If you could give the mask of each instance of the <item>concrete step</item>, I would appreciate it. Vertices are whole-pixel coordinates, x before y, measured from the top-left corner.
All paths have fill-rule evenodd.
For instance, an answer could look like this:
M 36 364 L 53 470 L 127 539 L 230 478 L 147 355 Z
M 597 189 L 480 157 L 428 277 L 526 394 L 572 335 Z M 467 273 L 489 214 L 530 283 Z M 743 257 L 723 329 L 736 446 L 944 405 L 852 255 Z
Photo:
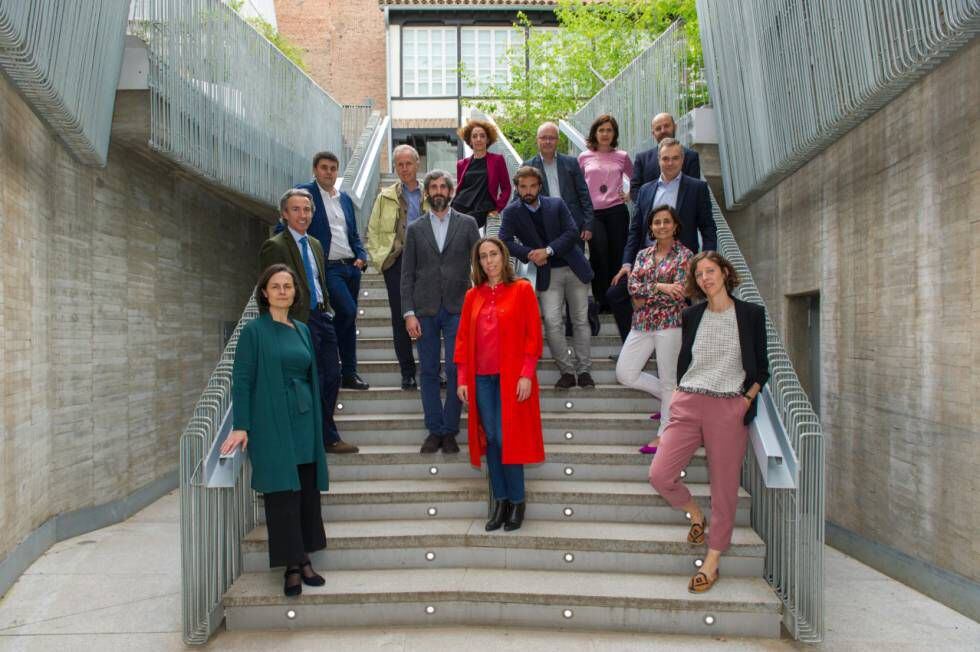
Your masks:
M 655 434 L 659 422 L 650 419 L 647 412 L 616 413 L 608 412 L 590 413 L 586 412 L 564 411 L 560 412 L 542 412 L 543 435 L 545 443 L 602 444 L 640 446 L 647 443 Z M 358 444 L 420 445 L 427 435 L 420 405 L 415 410 L 403 413 L 367 414 L 351 414 L 340 410 L 336 414 L 337 425 L 344 438 Z M 459 441 L 464 443 L 469 415 L 465 413 L 461 416 Z M 331 460 L 340 456 L 331 456 Z
M 460 437 L 461 449 L 459 454 L 423 455 L 419 453 L 419 444 L 405 446 L 393 445 L 360 445 L 360 453 L 329 456 L 330 481 L 425 479 L 436 476 L 442 479 L 485 477 L 485 468 L 475 468 L 470 463 L 465 437 Z M 634 446 L 567 444 L 546 444 L 546 462 L 525 467 L 526 479 L 559 480 L 573 477 L 580 480 L 633 481 L 645 477 L 653 456 L 640 454 Z M 707 482 L 707 470 L 702 448 L 684 471 L 687 482 Z
M 369 338 L 392 337 L 392 328 L 390 318 L 390 313 L 387 307 L 383 308 L 376 307 L 358 308 L 365 311 L 363 315 L 358 316 L 356 328 L 358 337 Z M 599 335 L 618 336 L 618 331 L 613 321 L 603 321 L 600 325 Z M 569 346 L 571 346 L 571 338 L 569 338 Z
M 400 367 L 396 361 L 358 361 L 358 372 L 362 378 L 373 386 L 399 388 L 401 381 Z M 615 367 L 616 363 L 607 357 L 593 358 L 591 374 L 595 382 L 602 385 L 616 385 Z M 539 361 L 537 369 L 538 382 L 543 386 L 553 386 L 560 375 L 553 358 L 544 358 Z M 650 360 L 646 366 L 646 372 L 656 375 L 657 371 L 656 361 Z
M 657 399 L 646 393 L 619 385 L 600 385 L 594 388 L 562 390 L 549 386 L 540 388 L 540 404 L 542 412 L 593 413 L 604 411 L 612 411 L 624 413 L 635 412 L 649 415 L 652 410 L 656 409 Z M 346 414 L 385 414 L 393 412 L 421 412 L 420 394 L 390 387 L 372 387 L 367 390 L 341 390 L 338 397 L 337 411 Z
M 326 523 L 327 547 L 313 555 L 314 566 L 321 571 L 402 568 L 486 568 L 591 572 L 647 573 L 692 575 L 704 553 L 704 547 L 687 543 L 688 526 L 621 523 L 569 523 L 528 520 L 520 530 L 485 532 L 485 519 L 445 519 L 440 521 L 422 520 L 355 521 Z M 732 544 L 724 559 L 725 577 L 761 577 L 766 546 L 751 528 L 739 527 L 734 530 Z M 268 571 L 268 538 L 265 526 L 259 526 L 246 536 L 242 547 L 245 572 Z
M 484 518 L 487 512 L 488 482 L 482 478 L 441 479 L 436 475 L 424 479 L 402 480 L 331 481 L 329 492 L 321 494 L 324 518 L 328 521 L 405 519 Z M 638 479 L 630 481 L 590 481 L 571 478 L 556 480 L 526 480 L 528 520 L 683 524 L 687 522 L 683 514 L 669 506 L 640 475 Z M 749 495 L 740 488 L 735 525 L 748 525 L 750 505 Z M 709 485 L 691 482 L 689 489 L 710 518 Z
M 359 361 L 391 361 L 395 360 L 394 346 L 390 331 L 386 336 L 370 337 L 364 336 L 358 337 L 357 348 L 357 356 Z M 594 359 L 603 358 L 613 354 L 618 354 L 622 346 L 622 342 L 618 335 L 601 335 L 591 338 L 591 354 Z M 545 343 L 542 358 L 549 358 L 553 357 L 550 352 L 549 346 Z
M 337 571 L 329 573 L 324 587 L 304 587 L 302 596 L 286 599 L 282 593 L 282 573 L 278 570 L 243 574 L 225 594 L 224 607 L 227 629 L 295 629 L 333 626 L 478 625 L 689 634 L 708 636 L 760 636 L 779 637 L 782 605 L 762 578 L 723 577 L 710 592 L 698 595 L 687 593 L 687 576 L 631 573 L 602 573 L 461 568 L 427 568 Z

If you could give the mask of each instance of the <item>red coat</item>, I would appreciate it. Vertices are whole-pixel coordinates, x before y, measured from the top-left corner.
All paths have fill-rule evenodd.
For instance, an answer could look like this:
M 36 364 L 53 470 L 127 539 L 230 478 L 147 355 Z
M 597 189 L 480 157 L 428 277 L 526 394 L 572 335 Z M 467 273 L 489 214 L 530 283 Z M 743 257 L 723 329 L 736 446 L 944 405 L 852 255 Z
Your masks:
M 509 202 L 511 197 L 511 184 L 505 160 L 502 155 L 489 152 L 486 154 L 487 170 L 488 194 L 495 204 L 497 213 L 502 212 Z M 472 160 L 472 156 L 457 161 L 457 187 L 461 186 L 464 175 Z
M 541 319 L 534 289 L 528 281 L 520 279 L 504 287 L 497 297 L 498 329 L 500 340 L 500 376 L 502 415 L 502 460 L 504 464 L 530 464 L 543 462 L 545 457 L 540 410 L 539 388 L 536 373 L 531 377 L 532 387 L 530 398 L 522 402 L 516 401 L 517 383 L 526 356 L 541 357 L 543 345 Z M 468 387 L 468 440 L 471 463 L 478 467 L 486 449 L 486 436 L 481 425 L 476 400 L 476 321 L 485 300 L 474 287 L 466 293 L 456 337 L 454 360 L 465 365 L 466 378 L 459 377 L 458 382 Z

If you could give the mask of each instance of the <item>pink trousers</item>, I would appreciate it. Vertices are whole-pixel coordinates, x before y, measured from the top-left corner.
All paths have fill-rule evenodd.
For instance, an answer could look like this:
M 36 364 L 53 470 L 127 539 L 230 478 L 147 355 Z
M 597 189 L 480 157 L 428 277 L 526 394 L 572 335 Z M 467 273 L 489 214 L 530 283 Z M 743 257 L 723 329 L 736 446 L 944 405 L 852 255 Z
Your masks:
M 730 545 L 737 505 L 741 468 L 748 440 L 748 427 L 742 423 L 748 405 L 743 397 L 719 398 L 700 394 L 676 391 L 671 404 L 671 420 L 663 432 L 661 441 L 650 468 L 649 477 L 651 485 L 675 508 L 681 508 L 691 500 L 691 493 L 681 480 L 680 473 L 688 464 L 703 442 L 707 458 L 711 498 L 711 516 L 708 529 L 708 548 L 724 552 Z

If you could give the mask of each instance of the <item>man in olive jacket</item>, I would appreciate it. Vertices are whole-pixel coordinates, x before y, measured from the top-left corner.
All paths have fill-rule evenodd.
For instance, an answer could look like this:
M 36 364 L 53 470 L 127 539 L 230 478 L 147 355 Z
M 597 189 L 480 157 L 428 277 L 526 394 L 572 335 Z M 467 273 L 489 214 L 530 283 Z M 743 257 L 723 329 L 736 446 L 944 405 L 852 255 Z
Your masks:
M 405 390 L 417 390 L 416 367 L 411 341 L 405 328 L 400 296 L 400 280 L 404 245 L 407 226 L 429 210 L 428 202 L 424 197 L 418 180 L 419 154 L 411 145 L 403 144 L 394 149 L 392 158 L 399 181 L 381 190 L 375 202 L 367 229 L 367 249 L 374 267 L 382 272 L 387 290 L 395 350 L 402 378 L 401 387 Z
M 334 316 L 326 290 L 324 255 L 321 243 L 307 232 L 313 216 L 313 197 L 306 189 L 292 189 L 285 192 L 280 200 L 281 215 L 286 227 L 281 232 L 265 241 L 260 250 L 260 271 L 276 263 L 286 264 L 296 272 L 299 280 L 294 303 L 290 310 L 290 317 L 306 324 L 310 332 L 315 353 L 321 396 L 324 446 L 328 453 L 357 453 L 358 448 L 342 440 L 334 420 L 334 413 L 340 385 L 340 371 L 337 338 L 333 323 Z

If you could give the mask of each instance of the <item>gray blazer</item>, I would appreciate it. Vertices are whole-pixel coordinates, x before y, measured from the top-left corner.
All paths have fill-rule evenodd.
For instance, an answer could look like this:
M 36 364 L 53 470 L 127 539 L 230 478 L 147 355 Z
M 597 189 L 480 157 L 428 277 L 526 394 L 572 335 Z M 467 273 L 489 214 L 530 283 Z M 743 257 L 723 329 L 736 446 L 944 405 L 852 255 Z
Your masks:
M 403 253 L 400 283 L 402 314 L 412 311 L 419 317 L 434 317 L 442 306 L 452 314 L 460 314 L 466 292 L 470 287 L 471 250 L 480 237 L 477 224 L 473 217 L 450 209 L 448 230 L 443 250 L 440 254 L 430 220 L 430 215 L 427 211 L 407 227 Z

